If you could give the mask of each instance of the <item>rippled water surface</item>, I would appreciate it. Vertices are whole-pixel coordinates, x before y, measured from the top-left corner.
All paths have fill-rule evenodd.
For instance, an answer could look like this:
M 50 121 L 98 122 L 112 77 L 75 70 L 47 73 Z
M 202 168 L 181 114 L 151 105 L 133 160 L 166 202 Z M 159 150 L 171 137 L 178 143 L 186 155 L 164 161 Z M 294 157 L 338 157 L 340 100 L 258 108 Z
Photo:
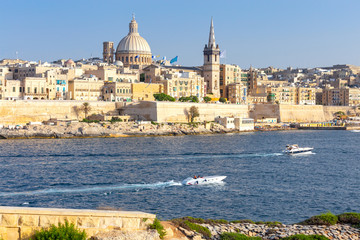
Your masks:
M 294 223 L 313 215 L 328 211 L 339 213 L 353 211 L 360 212 L 360 166 L 359 147 L 360 133 L 345 131 L 293 131 L 289 132 L 263 132 L 228 135 L 140 138 L 60 139 L 14 140 L 0 140 L 0 205 L 38 207 L 93 208 L 110 207 L 125 210 L 136 210 L 155 213 L 162 219 L 169 219 L 189 215 L 193 217 L 234 219 L 277 220 L 286 223 Z M 182 179 L 195 175 L 226 175 L 225 184 L 206 186 L 181 186 Z M 314 154 L 298 156 L 288 156 L 281 153 L 285 145 L 297 143 L 301 146 L 314 147 Z

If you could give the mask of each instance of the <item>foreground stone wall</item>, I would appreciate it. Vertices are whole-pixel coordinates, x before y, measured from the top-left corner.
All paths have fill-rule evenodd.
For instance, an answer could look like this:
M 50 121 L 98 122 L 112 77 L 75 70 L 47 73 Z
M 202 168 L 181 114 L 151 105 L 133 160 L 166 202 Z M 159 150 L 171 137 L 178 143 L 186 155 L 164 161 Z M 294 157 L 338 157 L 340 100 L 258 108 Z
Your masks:
M 195 121 L 214 121 L 214 117 L 220 116 L 224 117 L 227 116 L 231 116 L 248 117 L 248 105 L 224 104 L 217 104 L 195 103 L 169 102 L 156 102 L 144 101 L 142 102 L 125 106 L 121 112 L 122 113 L 130 115 L 135 119 L 139 118 L 141 120 L 164 122 L 188 122 L 189 111 L 190 107 L 194 106 L 198 107 L 200 116 Z
M 51 118 L 66 119 L 81 119 L 84 117 L 84 113 L 80 109 L 84 101 L 53 101 L 39 100 L 27 101 L 23 100 L 11 101 L 4 101 L 0 101 L 0 124 L 4 125 L 21 124 L 25 124 L 29 122 L 40 122 Z M 116 106 L 114 102 L 87 101 L 90 105 L 92 111 L 88 114 L 109 113 L 116 112 Z
M 85 231 L 88 237 L 90 237 L 100 233 L 116 230 L 137 232 L 138 231 L 147 230 L 147 226 L 153 222 L 156 215 L 140 212 L 113 211 L 91 210 L 65 209 L 45 208 L 2 207 L 0 207 L 0 239 L 7 240 L 20 240 L 29 239 L 35 232 L 37 230 L 50 227 L 52 224 L 57 225 L 66 221 L 73 223 L 78 228 Z

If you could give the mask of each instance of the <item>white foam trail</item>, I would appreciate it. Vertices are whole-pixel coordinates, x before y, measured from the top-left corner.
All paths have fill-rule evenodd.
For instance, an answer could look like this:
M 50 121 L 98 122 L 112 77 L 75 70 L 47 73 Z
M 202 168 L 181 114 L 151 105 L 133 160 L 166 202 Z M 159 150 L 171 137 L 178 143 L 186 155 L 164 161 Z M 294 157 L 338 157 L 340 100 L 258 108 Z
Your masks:
M 47 189 L 31 191 L 19 192 L 10 192 L 8 193 L 4 192 L 0 192 L 0 197 L 18 196 L 23 195 L 45 195 L 50 194 L 69 193 L 73 193 L 96 192 L 104 192 L 108 194 L 112 192 L 110 191 L 117 190 L 129 190 L 133 189 L 137 190 L 142 189 L 150 189 L 163 188 L 173 186 L 181 186 L 181 183 L 172 180 L 167 182 L 162 182 L 147 184 L 127 184 L 108 186 L 89 187 L 83 188 L 76 188 L 70 189 L 72 188 L 56 189 Z

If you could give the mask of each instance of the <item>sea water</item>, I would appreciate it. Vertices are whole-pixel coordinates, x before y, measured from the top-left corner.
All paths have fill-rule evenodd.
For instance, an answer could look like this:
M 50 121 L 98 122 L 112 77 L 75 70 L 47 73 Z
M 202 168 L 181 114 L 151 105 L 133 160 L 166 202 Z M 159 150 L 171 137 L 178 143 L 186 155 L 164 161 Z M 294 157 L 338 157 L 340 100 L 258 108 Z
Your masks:
M 358 146 L 360 134 L 348 131 L 283 131 L 279 132 L 261 132 L 226 135 L 126 138 L 55 139 L 0 140 L 0 205 L 12 206 L 98 209 L 103 208 L 143 211 L 156 214 L 162 219 L 170 219 L 185 216 L 230 220 L 247 219 L 258 221 L 280 221 L 284 223 L 295 223 L 317 214 L 329 211 L 337 214 L 350 211 L 360 212 L 360 151 Z M 223 175 L 228 176 L 222 184 L 190 186 L 181 185 L 182 180 L 193 175 Z M 302 147 L 314 147 L 313 154 L 294 156 L 284 155 L 283 151 L 287 144 L 298 144 Z

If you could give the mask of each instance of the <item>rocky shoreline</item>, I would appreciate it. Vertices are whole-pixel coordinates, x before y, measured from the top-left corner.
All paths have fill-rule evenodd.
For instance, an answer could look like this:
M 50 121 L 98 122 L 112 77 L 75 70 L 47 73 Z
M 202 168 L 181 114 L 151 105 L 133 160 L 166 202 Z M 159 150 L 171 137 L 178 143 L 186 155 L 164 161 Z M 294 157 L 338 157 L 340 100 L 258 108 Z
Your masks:
M 288 225 L 280 224 L 276 226 L 271 226 L 264 224 L 238 223 L 230 223 L 228 224 L 217 224 L 219 225 L 202 224 L 202 226 L 207 227 L 210 231 L 212 235 L 212 239 L 219 239 L 220 234 L 226 232 L 230 232 L 243 234 L 252 237 L 261 237 L 262 239 L 271 240 L 279 239 L 287 237 L 298 234 L 311 235 L 321 235 L 326 237 L 330 239 L 336 239 L 341 240 L 350 239 L 354 240 L 359 239 L 360 233 L 359 229 L 354 228 L 348 225 L 337 224 L 332 226 L 318 225 Z
M 190 124 L 182 123 L 172 124 L 142 123 L 132 122 L 99 123 L 74 122 L 72 123 L 60 123 L 57 125 L 29 125 L 16 129 L 5 129 L 7 128 L 0 129 L 0 139 L 17 139 L 40 138 L 78 138 L 101 137 L 126 137 L 149 136 L 163 136 L 186 135 L 211 134 L 222 133 L 235 133 L 239 131 L 231 129 L 227 129 L 217 123 L 197 124 L 198 123 Z

